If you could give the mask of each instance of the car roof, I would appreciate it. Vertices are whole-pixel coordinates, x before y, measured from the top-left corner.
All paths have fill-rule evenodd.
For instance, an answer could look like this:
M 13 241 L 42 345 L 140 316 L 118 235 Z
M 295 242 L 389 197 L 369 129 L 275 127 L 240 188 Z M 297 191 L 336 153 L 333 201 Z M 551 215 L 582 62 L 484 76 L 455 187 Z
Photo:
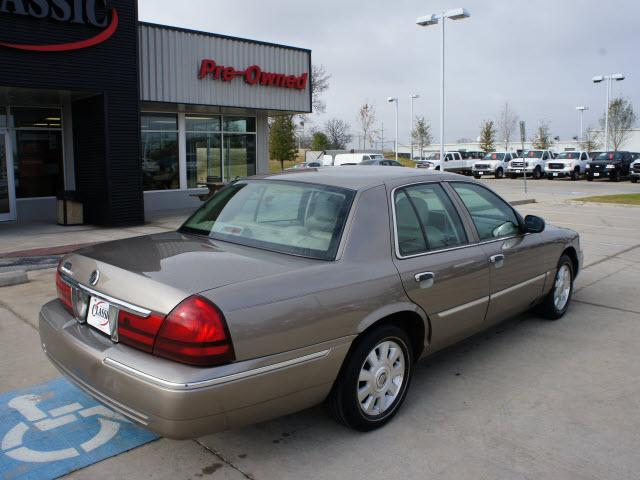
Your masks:
M 425 181 L 440 181 L 464 179 L 468 181 L 468 177 L 451 173 L 429 172 L 405 167 L 383 166 L 374 165 L 365 167 L 355 165 L 353 166 L 345 166 L 327 167 L 315 169 L 309 169 L 299 172 L 291 171 L 282 173 L 256 176 L 251 178 L 274 180 L 293 181 L 326 185 L 358 190 L 365 190 L 369 188 L 385 184 L 394 184 L 411 183 Z

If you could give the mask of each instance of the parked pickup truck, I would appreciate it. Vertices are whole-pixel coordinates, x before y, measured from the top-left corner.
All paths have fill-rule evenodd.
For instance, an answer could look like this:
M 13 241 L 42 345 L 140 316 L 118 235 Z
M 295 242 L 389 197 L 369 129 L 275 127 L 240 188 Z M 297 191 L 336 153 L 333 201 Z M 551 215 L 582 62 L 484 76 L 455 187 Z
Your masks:
M 618 182 L 624 177 L 628 176 L 630 172 L 630 167 L 633 160 L 633 155 L 627 151 L 612 151 L 601 153 L 592 161 L 587 164 L 587 181 L 593 181 L 594 179 L 608 177 L 610 181 Z
M 630 170 L 630 179 L 632 183 L 637 183 L 640 178 L 640 159 L 634 161 L 631 165 Z
M 515 178 L 524 175 L 525 169 L 527 175 L 535 179 L 540 179 L 544 174 L 546 162 L 554 158 L 554 156 L 552 152 L 548 150 L 525 150 L 522 154 L 522 156 L 511 161 L 507 169 L 507 174 L 509 178 Z
M 510 161 L 516 158 L 516 153 L 510 152 L 492 152 L 485 155 L 482 160 L 475 161 L 472 166 L 472 173 L 475 178 L 478 179 L 484 176 L 492 175 L 497 179 L 503 178 Z
M 429 154 L 422 160 L 416 162 L 416 168 L 424 168 L 442 171 L 453 172 L 457 173 L 470 174 L 474 160 L 467 160 L 463 159 L 461 153 L 457 151 L 453 151 L 444 153 L 444 161 L 440 160 L 440 156 L 439 152 L 433 152 Z
M 562 152 L 556 155 L 555 159 L 548 161 L 545 167 L 545 172 L 548 180 L 552 180 L 555 178 L 570 177 L 572 181 L 579 180 L 581 174 L 585 173 L 587 165 L 589 161 L 589 156 L 587 152 L 581 151 L 572 151 L 568 152 Z

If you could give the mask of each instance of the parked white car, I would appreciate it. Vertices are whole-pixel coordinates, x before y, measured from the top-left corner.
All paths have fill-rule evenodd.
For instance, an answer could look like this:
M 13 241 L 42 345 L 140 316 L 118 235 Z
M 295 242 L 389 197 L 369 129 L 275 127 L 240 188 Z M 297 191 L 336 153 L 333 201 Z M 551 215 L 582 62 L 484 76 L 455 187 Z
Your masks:
M 545 167 L 545 172 L 548 179 L 552 180 L 555 178 L 569 177 L 573 180 L 579 180 L 580 176 L 585 173 L 587 165 L 589 161 L 589 156 L 587 152 L 581 151 L 571 151 L 567 152 L 562 152 L 556 155 L 555 159 L 548 161 Z
M 384 156 L 382 154 L 368 153 L 350 153 L 346 154 L 339 154 L 335 156 L 333 166 L 350 165 L 359 165 L 361 162 L 369 160 L 384 160 Z
M 503 178 L 510 161 L 517 158 L 517 154 L 513 152 L 492 152 L 485 155 L 482 160 L 475 161 L 472 166 L 472 173 L 475 178 L 478 179 L 484 176 L 492 175 L 497 179 Z
M 554 156 L 552 152 L 548 150 L 525 150 L 521 157 L 511 160 L 507 169 L 507 175 L 511 178 L 515 178 L 523 175 L 526 169 L 526 175 L 535 179 L 540 179 L 544 175 L 546 162 L 554 158 Z

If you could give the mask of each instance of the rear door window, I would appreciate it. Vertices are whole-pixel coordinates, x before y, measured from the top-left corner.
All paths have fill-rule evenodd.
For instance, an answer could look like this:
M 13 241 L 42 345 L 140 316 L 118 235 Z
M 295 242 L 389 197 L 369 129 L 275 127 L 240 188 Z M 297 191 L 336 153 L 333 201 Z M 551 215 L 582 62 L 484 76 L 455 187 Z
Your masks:
M 415 185 L 396 190 L 394 201 L 396 228 L 399 254 L 405 256 L 431 250 L 435 250 L 463 245 L 468 242 L 462 222 L 452 202 L 440 184 L 434 183 Z

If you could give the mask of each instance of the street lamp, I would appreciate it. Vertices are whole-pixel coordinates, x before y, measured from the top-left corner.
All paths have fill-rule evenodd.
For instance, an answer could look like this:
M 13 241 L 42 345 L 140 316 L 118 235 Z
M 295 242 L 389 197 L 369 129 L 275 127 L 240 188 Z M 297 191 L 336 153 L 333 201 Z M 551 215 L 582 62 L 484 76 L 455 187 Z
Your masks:
M 576 110 L 580 112 L 579 117 L 580 120 L 579 125 L 580 125 L 579 130 L 579 141 L 581 142 L 584 140 L 583 135 L 583 115 L 585 110 L 589 110 L 589 107 L 585 106 L 578 106 L 577 105 Z
M 414 157 L 413 152 L 414 152 L 413 145 L 413 140 L 414 118 L 414 110 L 413 108 L 414 104 L 414 100 L 420 97 L 418 94 L 413 94 L 411 95 L 410 96 L 411 112 L 411 116 L 410 131 L 409 135 L 411 146 L 411 160 L 413 161 Z M 420 156 L 422 155 L 420 152 Z
M 445 20 L 448 18 L 452 20 L 460 20 L 470 17 L 469 12 L 463 8 L 457 8 L 452 10 L 446 11 L 439 14 L 432 14 L 420 17 L 416 19 L 416 24 L 420 26 L 429 26 L 437 24 L 440 20 L 441 26 L 441 81 L 440 104 L 440 158 L 444 161 L 444 105 L 445 85 L 444 81 L 445 63 L 444 59 L 445 45 Z
M 600 83 L 603 81 L 607 81 L 606 88 L 606 98 L 605 121 L 605 140 L 604 147 L 605 151 L 608 151 L 608 138 L 609 134 L 608 129 L 608 123 L 609 109 L 611 89 L 611 80 L 620 81 L 624 80 L 625 78 L 623 74 L 617 73 L 618 74 L 602 75 L 594 76 L 592 79 L 593 83 Z
M 396 97 L 388 97 L 387 101 L 390 103 L 395 103 L 395 156 L 395 160 L 398 161 L 398 98 Z

